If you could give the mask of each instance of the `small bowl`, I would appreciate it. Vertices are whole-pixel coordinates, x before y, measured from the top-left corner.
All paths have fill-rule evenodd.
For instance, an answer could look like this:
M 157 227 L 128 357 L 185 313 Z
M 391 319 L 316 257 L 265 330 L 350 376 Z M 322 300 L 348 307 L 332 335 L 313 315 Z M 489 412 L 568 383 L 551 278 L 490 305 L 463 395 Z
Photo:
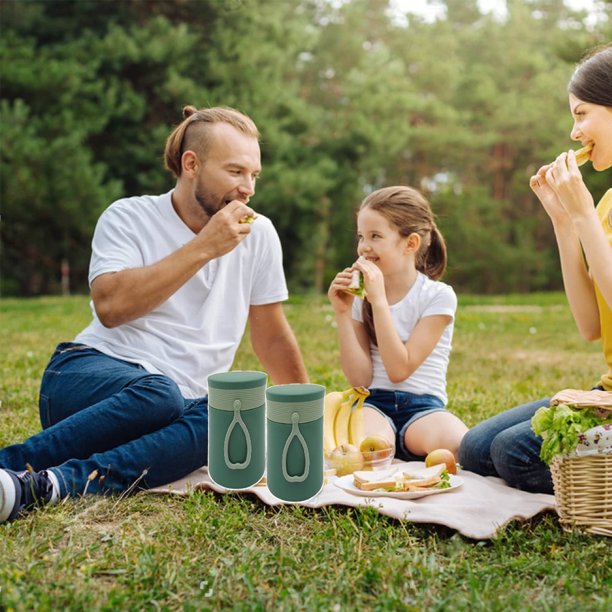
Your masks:
M 364 465 L 363 470 L 377 470 L 386 468 L 391 464 L 395 455 L 395 450 L 394 445 L 388 448 L 376 451 L 367 451 L 362 453 L 364 460 Z

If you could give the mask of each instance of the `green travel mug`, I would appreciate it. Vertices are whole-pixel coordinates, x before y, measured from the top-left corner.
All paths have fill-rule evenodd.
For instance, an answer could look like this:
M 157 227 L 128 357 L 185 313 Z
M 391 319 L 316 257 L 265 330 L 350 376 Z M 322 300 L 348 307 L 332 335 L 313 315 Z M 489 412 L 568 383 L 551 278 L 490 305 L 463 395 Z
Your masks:
M 213 482 L 227 489 L 242 489 L 254 485 L 262 478 L 265 468 L 265 393 L 267 381 L 267 373 L 255 371 L 232 371 L 210 375 L 208 379 L 209 394 L 208 399 L 209 426 L 208 441 L 208 471 Z
M 285 501 L 304 501 L 316 495 L 322 488 L 324 475 L 323 452 L 323 422 L 325 387 L 313 384 L 289 384 L 269 387 L 266 392 L 267 401 L 266 422 L 267 446 L 267 482 L 269 490 L 277 497 Z

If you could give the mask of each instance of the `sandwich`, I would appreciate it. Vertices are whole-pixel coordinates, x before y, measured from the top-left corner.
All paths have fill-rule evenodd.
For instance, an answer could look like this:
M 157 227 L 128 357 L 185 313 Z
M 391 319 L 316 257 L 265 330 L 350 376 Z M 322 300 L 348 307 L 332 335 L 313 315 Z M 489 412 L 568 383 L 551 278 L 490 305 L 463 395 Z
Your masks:
M 364 285 L 364 278 L 362 273 L 358 270 L 354 270 L 352 273 L 352 277 L 351 282 L 346 291 L 362 299 L 364 299 L 367 295 Z
M 365 491 L 406 492 L 428 490 L 435 488 L 450 488 L 450 479 L 445 464 L 438 464 L 428 468 L 417 470 L 409 468 L 394 466 L 386 470 L 372 471 L 355 471 L 353 475 L 355 487 Z
M 578 166 L 581 166 L 587 162 L 590 158 L 590 153 L 593 147 L 593 143 L 589 143 L 589 144 L 575 151 L 576 161 Z
M 251 215 L 247 215 L 239 220 L 240 225 L 245 223 L 250 224 L 257 218 L 257 215 L 254 213 Z

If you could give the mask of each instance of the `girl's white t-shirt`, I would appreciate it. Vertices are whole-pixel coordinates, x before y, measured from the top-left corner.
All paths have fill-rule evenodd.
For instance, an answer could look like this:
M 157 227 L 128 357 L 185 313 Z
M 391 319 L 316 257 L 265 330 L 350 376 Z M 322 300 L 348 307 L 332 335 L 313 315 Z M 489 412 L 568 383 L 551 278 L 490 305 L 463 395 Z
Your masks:
M 274 303 L 288 299 L 288 293 L 282 265 L 282 252 L 279 238 L 270 220 L 260 214 L 251 227 L 251 233 L 230 252 L 209 262 L 161 305 L 147 315 L 113 328 L 104 327 L 99 321 L 92 300 L 91 305 L 93 320 L 75 339 L 104 353 L 127 361 L 141 364 L 148 372 L 167 375 L 177 383 L 185 398 L 203 397 L 208 393 L 207 379 L 210 374 L 229 371 L 245 330 L 250 306 Z M 194 239 L 195 235 L 183 222 L 173 209 L 170 192 L 159 196 L 142 196 L 117 200 L 101 215 L 94 233 L 89 274 L 89 284 L 101 274 L 154 264 Z
M 455 316 L 457 305 L 457 297 L 452 287 L 440 281 L 434 281 L 418 271 L 416 281 L 405 296 L 398 302 L 390 306 L 392 320 L 402 342 L 406 343 L 418 321 L 425 317 L 435 315 L 449 315 L 451 319 L 435 348 L 411 376 L 399 383 L 392 383 L 389 379 L 377 347 L 370 343 L 370 351 L 373 367 L 373 376 L 370 388 L 405 391 L 420 395 L 429 394 L 439 398 L 446 404 L 448 400 L 446 390 L 446 376 L 452 344 Z M 362 322 L 362 299 L 356 298 L 353 303 L 352 312 L 352 319 Z

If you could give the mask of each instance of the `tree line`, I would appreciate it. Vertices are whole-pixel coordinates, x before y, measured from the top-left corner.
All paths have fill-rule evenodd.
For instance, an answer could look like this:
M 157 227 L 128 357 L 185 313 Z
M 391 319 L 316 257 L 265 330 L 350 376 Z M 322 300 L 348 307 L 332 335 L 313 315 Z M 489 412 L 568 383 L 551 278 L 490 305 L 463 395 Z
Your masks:
M 388 0 L 60 0 L 0 0 L 0 117 L 1 295 L 31 295 L 86 290 L 91 237 L 98 215 L 117 197 L 169 191 L 174 182 L 161 163 L 165 139 L 185 104 L 234 106 L 254 118 L 262 134 L 262 173 L 252 207 L 273 219 L 283 242 L 286 275 L 293 291 L 324 291 L 336 271 L 355 259 L 355 210 L 366 192 L 385 185 L 405 183 L 423 190 L 432 203 L 450 252 L 447 281 L 463 292 L 519 292 L 560 289 L 561 279 L 551 226 L 528 187 L 528 178 L 539 166 L 573 145 L 568 137 L 571 124 L 565 87 L 574 65 L 589 48 L 612 39 L 612 22 L 605 16 L 612 2 L 600 2 L 601 13 L 595 21 L 555 0 L 508 0 L 505 19 L 481 13 L 476 0 L 438 0 L 445 12 L 433 21 L 414 14 L 398 15 Z M 583 172 L 596 197 L 611 185 L 610 174 L 593 172 L 588 164 Z

